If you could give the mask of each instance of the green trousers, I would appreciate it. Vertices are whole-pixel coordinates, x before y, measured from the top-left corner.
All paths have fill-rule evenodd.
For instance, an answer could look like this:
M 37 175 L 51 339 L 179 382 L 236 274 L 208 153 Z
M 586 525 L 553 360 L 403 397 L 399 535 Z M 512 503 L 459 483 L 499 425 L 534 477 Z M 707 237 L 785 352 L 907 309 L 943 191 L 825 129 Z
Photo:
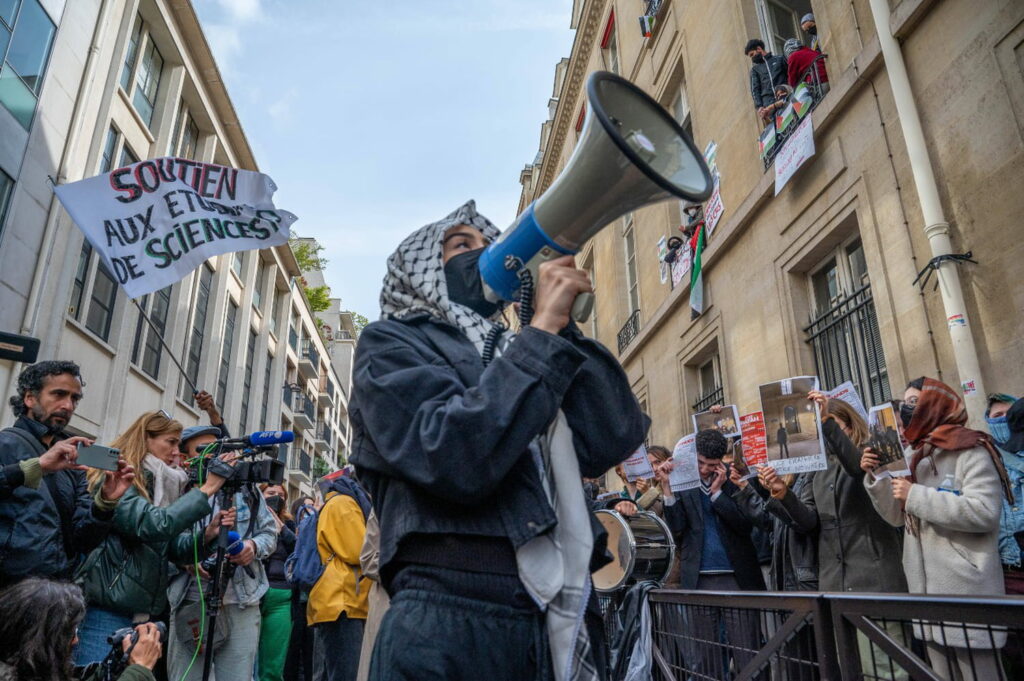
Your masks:
M 262 617 L 258 654 L 258 667 L 259 681 L 282 681 L 292 625 L 291 616 L 291 590 L 270 588 L 263 597 L 260 608 Z

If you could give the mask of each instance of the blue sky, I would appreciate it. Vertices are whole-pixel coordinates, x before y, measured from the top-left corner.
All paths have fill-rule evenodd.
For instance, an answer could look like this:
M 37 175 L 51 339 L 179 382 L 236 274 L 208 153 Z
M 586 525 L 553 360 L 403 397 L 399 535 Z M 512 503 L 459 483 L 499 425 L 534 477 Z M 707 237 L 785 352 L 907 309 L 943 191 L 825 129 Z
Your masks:
M 448 213 L 467 199 L 476 198 L 479 210 L 503 229 L 514 219 L 520 193 L 519 172 L 537 153 L 541 123 L 546 119 L 556 62 L 570 52 L 574 32 L 569 29 L 572 0 L 398 0 L 371 2 L 344 0 L 193 0 L 260 168 L 280 186 L 274 203 L 300 216 L 293 229 L 302 236 L 316 237 L 325 247 L 329 265 L 325 273 L 333 295 L 342 297 L 343 305 L 375 320 L 379 315 L 378 297 L 386 258 L 409 232 Z

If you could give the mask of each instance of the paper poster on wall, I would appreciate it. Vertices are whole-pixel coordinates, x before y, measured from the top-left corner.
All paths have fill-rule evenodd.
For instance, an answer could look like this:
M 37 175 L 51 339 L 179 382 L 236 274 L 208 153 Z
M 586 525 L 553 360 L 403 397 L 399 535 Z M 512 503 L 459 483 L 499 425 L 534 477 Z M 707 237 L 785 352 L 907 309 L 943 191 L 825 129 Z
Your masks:
M 818 378 L 811 376 L 801 376 L 773 382 L 759 386 L 759 390 L 766 434 L 768 463 L 780 474 L 798 473 L 826 469 L 827 465 L 823 440 L 820 425 L 820 414 L 816 403 L 806 397 L 809 392 L 818 389 Z
M 749 468 L 755 468 L 767 463 L 767 447 L 764 418 L 762 412 L 758 411 L 740 417 L 741 437 L 743 458 Z
M 896 413 L 891 404 L 886 404 L 871 407 L 868 421 L 869 433 L 868 445 L 879 457 L 879 465 L 874 472 L 875 477 L 908 477 L 910 473 L 909 466 L 901 443 Z
M 684 279 L 688 280 L 688 274 L 691 268 L 692 262 L 692 254 L 688 244 L 684 244 L 680 249 L 675 260 L 672 264 L 671 273 L 673 288 L 677 288 Z
M 639 479 L 650 479 L 654 477 L 654 472 L 648 457 L 647 451 L 645 446 L 642 443 L 639 448 L 628 458 L 623 463 L 624 471 L 629 482 L 634 482 Z
M 673 466 L 670 476 L 670 486 L 673 493 L 699 487 L 700 480 L 696 454 L 695 433 L 685 436 L 678 441 L 674 449 L 672 458 Z
M 724 205 L 721 198 L 719 177 L 715 177 L 713 192 L 705 207 L 705 217 L 706 229 L 708 236 L 712 233 L 721 219 L 724 212 Z
M 830 399 L 836 399 L 841 400 L 852 406 L 867 423 L 868 419 L 868 413 L 854 385 L 850 380 L 841 384 L 834 389 L 825 393 Z
M 815 154 L 815 148 L 812 123 L 813 118 L 808 115 L 785 142 L 775 158 L 774 162 L 775 172 L 775 195 L 777 197 L 789 180 L 804 163 Z
M 695 432 L 710 429 L 717 430 L 729 438 L 740 438 L 740 429 L 738 411 L 735 405 L 724 405 L 719 413 L 708 411 L 694 414 L 692 418 Z

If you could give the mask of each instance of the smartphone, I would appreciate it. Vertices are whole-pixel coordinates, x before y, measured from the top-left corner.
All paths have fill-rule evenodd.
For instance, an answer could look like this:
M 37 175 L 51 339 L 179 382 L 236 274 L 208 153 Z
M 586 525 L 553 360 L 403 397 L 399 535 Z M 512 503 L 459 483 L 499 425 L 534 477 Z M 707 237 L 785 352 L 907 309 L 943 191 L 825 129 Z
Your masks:
M 110 471 L 116 471 L 118 468 L 118 461 L 121 450 L 99 445 L 84 446 L 81 442 L 78 445 L 77 464 L 89 467 Z
M 265 502 L 268 507 L 277 514 L 281 513 L 284 503 L 283 497 L 274 495 L 265 498 Z

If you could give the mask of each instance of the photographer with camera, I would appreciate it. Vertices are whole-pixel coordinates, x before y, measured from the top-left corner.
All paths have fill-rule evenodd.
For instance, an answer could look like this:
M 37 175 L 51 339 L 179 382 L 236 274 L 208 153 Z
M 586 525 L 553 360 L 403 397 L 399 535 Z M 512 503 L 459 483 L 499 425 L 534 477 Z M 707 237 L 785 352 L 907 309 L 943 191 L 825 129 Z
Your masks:
M 71 662 L 72 648 L 78 643 L 78 628 L 86 612 L 86 603 L 80 588 L 73 584 L 40 578 L 28 578 L 0 591 L 0 681 L 68 681 L 78 676 Z M 155 681 L 152 670 L 160 658 L 162 649 L 159 630 L 155 624 L 147 623 L 126 631 L 108 632 L 109 665 L 95 666 L 87 670 L 79 677 L 87 681 Z
M 78 554 L 90 551 L 101 542 L 109 530 L 114 507 L 133 482 L 134 470 L 122 459 L 116 459 L 116 470 L 104 472 L 102 483 L 90 493 L 82 467 L 77 461 L 79 443 L 91 445 L 92 441 L 82 437 L 67 437 L 63 432 L 83 395 L 83 383 L 78 365 L 69 361 L 43 361 L 25 368 L 17 378 L 18 393 L 9 400 L 18 421 L 0 433 L 0 536 L 7 537 L 0 559 L 0 587 L 31 575 L 62 579 L 71 577 Z
M 76 574 L 76 580 L 82 585 L 89 607 L 80 632 L 81 640 L 75 652 L 75 660 L 79 667 L 102 660 L 108 650 L 106 639 L 111 631 L 158 616 L 167 609 L 168 562 L 188 562 L 194 553 L 190 534 L 181 534 L 212 511 L 211 498 L 224 484 L 226 478 L 211 472 L 202 486 L 188 491 L 164 508 L 154 503 L 155 482 L 160 477 L 152 473 L 151 466 L 164 467 L 177 451 L 183 425 L 158 411 L 145 413 L 112 443 L 135 469 L 142 471 L 122 498 L 114 513 L 112 530 L 100 546 L 91 553 Z M 88 475 L 91 487 L 98 485 L 103 471 L 92 469 Z
M 239 480 L 239 471 L 248 468 L 238 463 L 235 476 L 214 500 L 213 507 L 220 516 L 215 515 L 202 531 L 211 541 L 216 539 L 220 521 L 239 535 L 228 547 L 218 594 L 212 593 L 216 565 L 210 550 L 199 549 L 201 563 L 191 571 L 182 571 L 172 578 L 168 592 L 171 607 L 168 677 L 174 681 L 199 681 L 203 674 L 203 654 L 213 654 L 212 663 L 217 681 L 251 681 L 257 654 L 261 618 L 260 603 L 269 586 L 263 561 L 273 553 L 277 544 L 277 523 L 253 480 Z M 227 434 L 223 426 L 192 426 L 183 432 L 180 447 L 194 472 L 218 446 L 213 443 Z M 208 618 L 212 611 L 217 616 L 212 650 L 206 650 Z M 190 543 L 195 531 L 182 535 Z

